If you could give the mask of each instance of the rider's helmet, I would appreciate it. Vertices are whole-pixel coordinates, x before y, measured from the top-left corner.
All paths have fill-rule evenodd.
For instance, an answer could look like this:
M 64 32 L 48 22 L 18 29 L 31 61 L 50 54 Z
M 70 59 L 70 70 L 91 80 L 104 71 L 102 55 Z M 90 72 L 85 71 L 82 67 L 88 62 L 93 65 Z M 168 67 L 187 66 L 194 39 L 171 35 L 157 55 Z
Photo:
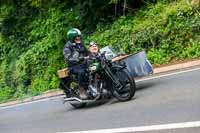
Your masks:
M 81 33 L 79 29 L 75 28 L 70 29 L 67 33 L 67 39 L 72 42 L 74 42 L 75 38 L 79 36 L 80 37 L 81 37 Z

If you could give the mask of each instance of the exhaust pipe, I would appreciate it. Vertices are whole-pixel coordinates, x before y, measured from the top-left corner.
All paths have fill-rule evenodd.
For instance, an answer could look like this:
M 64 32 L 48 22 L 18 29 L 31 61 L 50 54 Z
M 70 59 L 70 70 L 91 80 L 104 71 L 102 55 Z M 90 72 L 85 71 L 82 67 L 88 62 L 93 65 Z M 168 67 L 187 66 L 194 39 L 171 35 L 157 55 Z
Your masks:
M 65 98 L 64 97 L 64 102 L 63 103 L 70 101 L 68 102 L 72 101 L 70 102 L 76 101 L 77 102 L 84 103 L 95 102 L 98 98 L 99 100 L 100 95 L 100 93 L 95 99 L 89 100 L 83 100 L 77 97 Z
M 64 102 L 70 101 L 74 101 L 83 102 L 83 100 L 76 97 L 73 97 L 69 98 L 64 98 Z

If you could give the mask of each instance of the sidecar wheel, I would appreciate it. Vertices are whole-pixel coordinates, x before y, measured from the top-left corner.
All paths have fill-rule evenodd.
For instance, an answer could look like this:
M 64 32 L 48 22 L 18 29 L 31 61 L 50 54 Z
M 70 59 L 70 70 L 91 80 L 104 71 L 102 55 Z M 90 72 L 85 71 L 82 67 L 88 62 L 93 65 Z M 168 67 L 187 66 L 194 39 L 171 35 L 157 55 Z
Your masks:
M 135 94 L 136 87 L 135 86 L 135 80 L 129 75 L 128 70 L 124 69 L 115 73 L 116 76 L 123 85 L 124 83 L 124 87 L 120 90 L 119 91 L 115 85 L 112 85 L 111 91 L 113 96 L 120 101 L 121 101 L 121 102 L 130 100 Z
M 86 106 L 86 103 L 75 102 L 71 103 L 73 102 L 70 102 L 71 106 L 75 107 L 74 108 L 78 109 L 82 108 Z

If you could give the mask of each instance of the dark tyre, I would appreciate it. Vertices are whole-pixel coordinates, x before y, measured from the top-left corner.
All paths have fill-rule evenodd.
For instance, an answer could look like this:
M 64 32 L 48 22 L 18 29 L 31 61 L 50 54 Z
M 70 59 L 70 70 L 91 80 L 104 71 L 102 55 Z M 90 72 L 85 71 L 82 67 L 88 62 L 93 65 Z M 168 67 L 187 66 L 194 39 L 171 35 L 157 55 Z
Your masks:
M 86 106 L 86 103 L 74 102 L 70 102 L 70 103 L 74 108 L 78 109 L 82 108 Z
M 119 80 L 123 86 L 120 90 L 118 86 L 117 88 L 113 83 L 111 90 L 113 96 L 120 101 L 127 101 L 129 100 L 134 96 L 136 88 L 135 86 L 135 82 L 133 78 L 129 75 L 128 70 L 125 69 L 118 71 L 115 73 L 115 75 Z

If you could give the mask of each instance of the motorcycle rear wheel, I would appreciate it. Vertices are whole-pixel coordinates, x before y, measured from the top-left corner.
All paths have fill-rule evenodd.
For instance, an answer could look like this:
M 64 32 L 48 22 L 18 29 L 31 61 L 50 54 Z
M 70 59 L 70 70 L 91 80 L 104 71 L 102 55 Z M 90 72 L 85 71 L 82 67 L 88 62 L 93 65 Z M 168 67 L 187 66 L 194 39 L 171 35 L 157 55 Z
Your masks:
M 122 102 L 130 100 L 135 94 L 136 89 L 134 77 L 133 79 L 128 72 L 128 70 L 124 69 L 123 70 L 117 71 L 115 74 L 115 75 L 119 80 L 122 84 L 124 84 L 122 89 L 120 90 L 118 90 L 116 86 L 113 84 L 111 88 L 112 95 L 117 99 Z

